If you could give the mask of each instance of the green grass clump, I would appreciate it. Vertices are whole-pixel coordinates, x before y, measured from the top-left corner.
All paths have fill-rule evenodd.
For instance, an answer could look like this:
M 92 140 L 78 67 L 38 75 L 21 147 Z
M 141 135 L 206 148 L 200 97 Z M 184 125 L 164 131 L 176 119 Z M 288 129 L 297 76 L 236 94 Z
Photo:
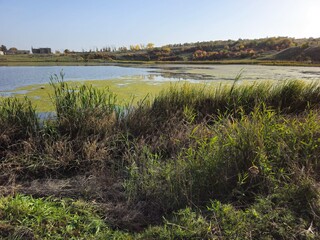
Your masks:
M 39 122 L 35 109 L 29 100 L 25 98 L 23 102 L 15 98 L 6 98 L 0 100 L 0 158 L 5 159 L 5 157 L 9 151 L 15 151 L 19 149 L 18 145 L 23 142 L 27 141 L 38 136 L 39 130 L 40 129 Z
M 25 139 L 35 134 L 39 129 L 39 125 L 38 120 L 35 109 L 30 102 L 26 97 L 22 102 L 15 98 L 5 98 L 1 99 L 0 106 L 0 110 L 1 132 L 5 132 L 6 130 L 10 130 L 14 131 L 14 139 Z
M 72 201 L 69 199 L 56 200 L 52 199 L 38 199 L 22 195 L 17 195 L 13 197 L 0 198 L 0 213 L 1 217 L 0 224 L 0 233 L 1 239 L 105 239 L 108 235 L 110 238 L 112 232 L 101 219 L 97 214 L 93 207 L 81 201 Z
M 59 126 L 59 131 L 63 134 L 69 134 L 74 138 L 81 135 L 99 134 L 104 128 L 96 128 L 102 123 L 101 119 L 107 122 L 120 115 L 120 108 L 117 102 L 116 96 L 111 92 L 106 89 L 105 91 L 96 89 L 91 86 L 83 85 L 78 88 L 70 87 L 67 83 L 62 81 L 57 83 L 54 83 L 52 78 L 52 84 L 54 91 L 54 100 L 57 117 L 57 122 Z M 61 75 L 63 81 L 63 74 L 62 76 Z

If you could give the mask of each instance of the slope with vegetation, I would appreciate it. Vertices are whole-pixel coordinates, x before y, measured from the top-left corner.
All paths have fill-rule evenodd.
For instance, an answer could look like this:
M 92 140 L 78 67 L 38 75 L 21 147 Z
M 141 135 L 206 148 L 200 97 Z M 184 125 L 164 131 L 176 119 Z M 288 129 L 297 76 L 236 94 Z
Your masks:
M 2 196 L 0 200 L 0 236 L 4 239 L 195 239 L 318 239 L 320 234 L 319 162 L 320 150 L 320 130 L 319 119 L 320 85 L 296 81 L 291 81 L 277 85 L 266 83 L 257 83 L 252 85 L 238 84 L 208 88 L 185 85 L 181 87 L 172 87 L 151 100 L 145 99 L 135 106 L 119 106 L 116 95 L 109 91 L 101 91 L 88 86 L 72 88 L 66 82 L 53 83 L 55 93 L 53 97 L 56 108 L 56 117 L 39 121 L 35 110 L 27 99 L 23 102 L 13 98 L 3 99 L 0 106 L 0 178 Z
M 191 43 L 165 45 L 161 47 L 154 47 L 154 44 L 150 43 L 146 45 L 133 45 L 129 48 L 125 47 L 107 47 L 100 49 L 91 50 L 87 52 L 75 52 L 67 49 L 62 53 L 58 52 L 54 55 L 10 55 L 0 56 L 0 65 L 38 65 L 45 64 L 54 65 L 83 64 L 91 64 L 95 65 L 103 63 L 125 62 L 129 63 L 142 62 L 170 62 L 183 63 L 187 62 L 194 63 L 237 63 L 293 65 L 309 65 L 311 64 L 316 65 L 320 63 L 320 38 L 297 39 L 286 37 L 269 37 L 271 38 L 251 39 L 225 40 Z
M 87 59 L 92 58 L 96 59 L 99 58 L 119 61 L 194 61 L 212 61 L 235 60 L 243 60 L 247 59 L 264 61 L 279 60 L 315 63 L 319 62 L 320 57 L 319 53 L 320 39 L 308 38 L 310 39 L 297 39 L 285 37 L 271 37 L 273 38 L 253 39 L 254 40 L 245 39 L 221 41 L 215 41 L 191 43 L 166 45 L 161 47 L 135 48 L 130 48 L 130 50 L 121 48 L 117 50 L 106 52 L 102 50 L 94 53 L 89 53 L 82 55 Z M 287 55 L 283 53 L 287 51 Z

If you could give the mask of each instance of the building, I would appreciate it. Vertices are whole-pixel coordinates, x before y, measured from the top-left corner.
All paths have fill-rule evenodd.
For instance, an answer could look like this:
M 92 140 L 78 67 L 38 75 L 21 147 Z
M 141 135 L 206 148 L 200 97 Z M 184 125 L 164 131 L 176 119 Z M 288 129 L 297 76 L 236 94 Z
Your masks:
M 0 55 L 4 55 L 4 52 L 2 51 L 0 51 Z
M 35 54 L 51 54 L 51 48 L 41 48 L 35 49 L 37 48 L 32 48 L 32 53 Z

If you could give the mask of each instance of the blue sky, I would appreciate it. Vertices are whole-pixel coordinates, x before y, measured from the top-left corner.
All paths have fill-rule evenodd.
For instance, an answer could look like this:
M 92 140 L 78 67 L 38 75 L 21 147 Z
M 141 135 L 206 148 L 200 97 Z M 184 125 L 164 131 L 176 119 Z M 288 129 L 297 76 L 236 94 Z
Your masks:
M 145 44 L 151 42 L 158 46 L 173 43 L 180 43 L 213 40 L 221 40 L 245 38 L 259 38 L 275 36 L 286 36 L 298 38 L 307 37 L 320 37 L 320 18 L 317 14 L 320 10 L 320 0 L 0 0 L 0 20 L 1 24 L 0 43 L 10 47 L 16 47 L 20 49 L 30 49 L 30 47 L 50 47 L 54 50 L 61 50 L 68 49 L 81 51 L 108 46 L 128 46 L 132 44 Z

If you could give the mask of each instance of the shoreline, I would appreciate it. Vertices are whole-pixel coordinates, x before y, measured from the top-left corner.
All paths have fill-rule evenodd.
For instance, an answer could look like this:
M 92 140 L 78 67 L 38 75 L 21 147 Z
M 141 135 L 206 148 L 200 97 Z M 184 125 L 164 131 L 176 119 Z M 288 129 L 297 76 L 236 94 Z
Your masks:
M 109 66 L 107 65 L 116 66 L 132 66 L 141 65 L 145 66 L 152 65 L 163 65 L 167 64 L 178 65 L 188 64 L 193 65 L 239 65 L 237 64 L 246 65 L 253 65 L 276 66 L 287 66 L 316 67 L 320 67 L 320 63 L 295 62 L 289 61 L 266 61 L 260 60 L 262 61 L 256 60 L 226 60 L 224 61 L 103 61 L 105 62 L 99 61 L 83 62 L 75 61 L 71 62 L 65 61 L 42 61 L 0 61 L 0 67 L 11 66 Z

